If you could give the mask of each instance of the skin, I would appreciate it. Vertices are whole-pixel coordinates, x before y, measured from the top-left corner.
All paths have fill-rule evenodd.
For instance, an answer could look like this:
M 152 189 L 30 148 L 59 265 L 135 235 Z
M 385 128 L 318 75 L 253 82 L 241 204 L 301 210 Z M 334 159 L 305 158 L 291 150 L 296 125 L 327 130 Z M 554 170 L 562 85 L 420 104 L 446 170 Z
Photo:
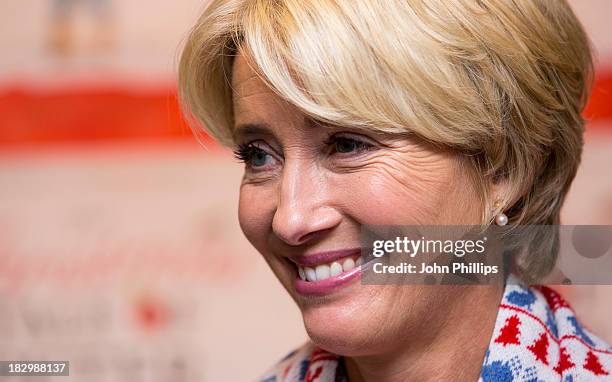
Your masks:
M 395 285 L 371 286 L 355 282 L 325 297 L 304 297 L 294 290 L 296 270 L 286 257 L 360 247 L 360 225 L 479 224 L 481 204 L 457 154 L 436 149 L 412 137 L 379 134 L 345 127 L 327 126 L 314 122 L 298 109 L 275 94 L 254 72 L 242 53 L 235 58 L 232 76 L 236 144 L 256 146 L 246 166 L 240 190 L 239 223 L 246 237 L 263 256 L 277 277 L 301 310 L 308 335 L 315 344 L 333 353 L 344 356 L 350 381 L 435 381 L 477 380 L 492 332 L 502 291 L 502 286 L 407 286 Z

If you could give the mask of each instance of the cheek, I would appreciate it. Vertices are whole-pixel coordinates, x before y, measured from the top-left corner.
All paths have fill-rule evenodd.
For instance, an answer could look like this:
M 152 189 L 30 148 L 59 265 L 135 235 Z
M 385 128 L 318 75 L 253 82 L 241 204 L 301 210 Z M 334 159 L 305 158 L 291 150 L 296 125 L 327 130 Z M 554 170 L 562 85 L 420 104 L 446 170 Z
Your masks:
M 452 182 L 448 165 L 437 164 L 433 166 L 419 168 L 404 165 L 396 160 L 388 163 L 380 163 L 352 176 L 350 191 L 345 195 L 346 207 L 351 215 L 362 224 L 401 225 L 434 224 L 438 222 L 448 199 L 452 194 L 449 186 Z
M 268 232 L 271 228 L 274 210 L 274 203 L 273 205 L 274 196 L 272 191 L 262 187 L 250 185 L 243 185 L 240 189 L 238 211 L 239 224 L 246 237 L 257 249 L 261 251 L 265 245 Z

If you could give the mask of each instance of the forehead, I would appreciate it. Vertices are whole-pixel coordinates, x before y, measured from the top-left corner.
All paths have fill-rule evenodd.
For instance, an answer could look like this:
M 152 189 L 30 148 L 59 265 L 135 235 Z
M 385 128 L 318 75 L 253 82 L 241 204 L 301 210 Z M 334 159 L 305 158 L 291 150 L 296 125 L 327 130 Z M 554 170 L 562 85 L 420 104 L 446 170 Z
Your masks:
M 242 96 L 254 91 L 261 91 L 265 88 L 269 90 L 265 84 L 251 66 L 246 57 L 243 53 L 239 52 L 236 56 L 233 63 L 231 80 L 232 84 L 232 90 L 235 96 Z
M 273 106 L 282 104 L 283 100 L 271 89 L 267 85 L 253 67 L 253 63 L 249 61 L 247 56 L 239 52 L 234 60 L 232 68 L 231 87 L 232 85 L 232 95 L 234 106 L 234 113 L 239 114 L 245 112 L 254 112 L 260 110 L 262 107 L 269 108 Z
M 291 125 L 294 127 L 304 120 L 304 115 L 299 109 L 282 98 L 270 88 L 253 68 L 254 63 L 248 61 L 248 57 L 241 53 L 238 53 L 234 60 L 232 71 L 232 93 L 235 123 L 234 127 L 239 129 L 241 124 L 265 124 L 273 128 L 276 125 Z M 239 133 L 239 131 L 234 131 L 234 134 Z

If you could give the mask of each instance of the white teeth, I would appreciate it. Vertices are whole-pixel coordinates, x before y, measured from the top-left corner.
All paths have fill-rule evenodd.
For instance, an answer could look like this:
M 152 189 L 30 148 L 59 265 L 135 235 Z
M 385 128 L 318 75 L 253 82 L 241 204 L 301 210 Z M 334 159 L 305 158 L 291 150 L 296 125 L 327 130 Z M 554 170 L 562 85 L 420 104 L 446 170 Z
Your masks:
M 330 264 L 322 264 L 318 265 L 314 268 L 310 267 L 304 267 L 298 266 L 298 275 L 301 280 L 311 282 L 323 280 L 340 275 L 341 273 L 349 271 L 362 264 L 362 260 L 360 256 L 358 259 L 347 258 L 343 261 L 335 261 Z
M 339 275 L 343 270 L 341 265 L 337 262 L 333 262 L 331 265 L 330 270 L 331 277 L 333 277 Z
M 312 268 L 307 267 L 303 270 L 305 271 L 306 279 L 309 281 L 316 281 L 316 273 L 314 269 Z
M 350 270 L 354 268 L 355 267 L 355 263 L 353 259 L 351 258 L 347 258 L 343 263 L 343 269 L 345 272 Z
M 330 267 L 327 265 L 318 265 L 316 268 L 316 275 L 317 281 L 322 280 L 328 279 L 330 276 Z

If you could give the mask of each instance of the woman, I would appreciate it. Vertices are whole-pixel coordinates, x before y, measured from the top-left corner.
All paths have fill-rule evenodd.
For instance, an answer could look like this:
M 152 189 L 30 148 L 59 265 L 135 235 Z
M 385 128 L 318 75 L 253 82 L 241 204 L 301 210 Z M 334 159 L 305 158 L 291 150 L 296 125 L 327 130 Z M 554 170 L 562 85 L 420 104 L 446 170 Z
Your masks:
M 582 328 L 565 302 L 549 288 L 531 288 L 517 281 L 503 285 L 443 286 L 362 285 L 359 281 L 361 270 L 360 228 L 365 225 L 398 225 L 559 224 L 559 210 L 576 171 L 581 155 L 583 120 L 580 114 L 586 102 L 592 62 L 587 37 L 565 1 L 536 0 L 532 1 L 316 0 L 212 0 L 188 38 L 180 63 L 180 96 L 189 114 L 220 142 L 232 147 L 245 166 L 239 201 L 239 222 L 247 238 L 261 254 L 301 310 L 310 341 L 267 372 L 266 381 L 373 381 L 478 380 L 489 381 L 612 380 L 612 356 L 608 346 Z M 549 269 L 555 257 L 550 244 L 534 245 L 522 265 L 525 275 L 535 278 Z

